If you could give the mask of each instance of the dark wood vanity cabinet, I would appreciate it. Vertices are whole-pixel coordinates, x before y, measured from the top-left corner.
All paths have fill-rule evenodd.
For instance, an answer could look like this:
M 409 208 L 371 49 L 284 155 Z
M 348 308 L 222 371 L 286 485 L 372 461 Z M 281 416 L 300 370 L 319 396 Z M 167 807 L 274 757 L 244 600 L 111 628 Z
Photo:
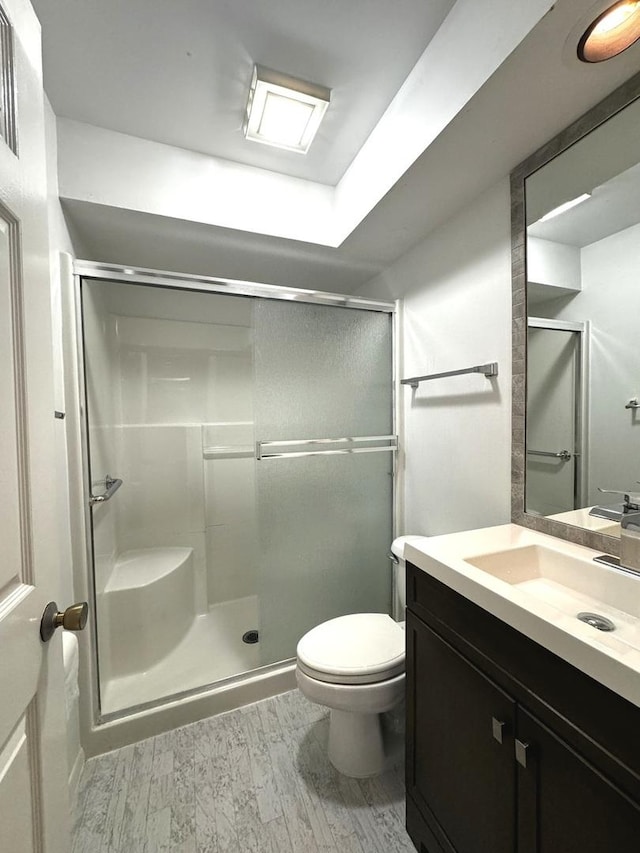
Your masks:
M 640 710 L 409 563 L 407 571 L 407 829 L 419 853 L 637 853 L 640 849 Z
M 519 707 L 517 730 L 519 739 L 528 744 L 526 767 L 518 767 L 518 849 L 528 853 L 578 853 L 596 853 L 640 850 L 640 804 L 634 802 L 600 772 L 597 767 L 586 761 L 562 739 L 524 710 Z
M 516 772 L 512 756 L 516 708 L 515 702 L 421 621 L 408 613 L 407 638 L 412 647 L 411 668 L 408 672 L 413 685 L 410 693 L 414 718 L 410 764 L 410 793 L 425 814 L 434 816 L 446 831 L 453 850 L 477 853 L 513 853 L 515 833 L 514 817 L 516 790 Z

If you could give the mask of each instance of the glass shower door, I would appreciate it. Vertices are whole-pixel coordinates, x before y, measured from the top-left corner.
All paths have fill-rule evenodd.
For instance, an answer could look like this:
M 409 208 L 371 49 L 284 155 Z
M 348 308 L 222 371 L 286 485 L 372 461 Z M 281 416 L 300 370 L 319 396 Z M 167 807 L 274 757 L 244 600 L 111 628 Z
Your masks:
M 294 656 L 297 642 L 307 630 L 325 620 L 347 613 L 390 610 L 391 570 L 387 556 L 392 536 L 393 482 L 394 460 L 391 315 L 385 313 L 260 299 L 254 308 L 255 354 L 256 481 L 259 546 L 258 589 L 261 663 L 265 665 Z
M 84 279 L 81 284 L 89 478 L 94 495 L 105 490 L 107 474 L 123 482 L 112 500 L 93 503 L 90 510 L 99 698 L 102 719 L 118 718 L 133 708 L 151 707 L 178 695 L 240 679 L 262 667 L 293 657 L 299 637 L 319 622 L 350 612 L 389 611 L 391 568 L 387 555 L 392 535 L 393 431 L 391 314 L 380 311 L 150 286 L 145 283 Z
M 123 482 L 111 500 L 93 503 L 90 510 L 100 709 L 104 718 L 241 675 L 260 666 L 259 647 L 243 642 L 243 635 L 257 625 L 255 509 L 253 410 L 253 298 L 87 279 L 81 282 L 89 475 L 92 493 L 104 492 L 106 474 Z

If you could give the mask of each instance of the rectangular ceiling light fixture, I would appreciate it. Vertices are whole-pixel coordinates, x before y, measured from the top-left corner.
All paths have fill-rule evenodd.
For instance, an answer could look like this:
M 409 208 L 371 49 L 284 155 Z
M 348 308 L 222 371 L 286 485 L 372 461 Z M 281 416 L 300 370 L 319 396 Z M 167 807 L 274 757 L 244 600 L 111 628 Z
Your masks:
M 330 102 L 330 92 L 328 88 L 297 79 L 261 66 L 255 65 L 247 105 L 244 132 L 247 139 L 301 153 L 307 152 Z

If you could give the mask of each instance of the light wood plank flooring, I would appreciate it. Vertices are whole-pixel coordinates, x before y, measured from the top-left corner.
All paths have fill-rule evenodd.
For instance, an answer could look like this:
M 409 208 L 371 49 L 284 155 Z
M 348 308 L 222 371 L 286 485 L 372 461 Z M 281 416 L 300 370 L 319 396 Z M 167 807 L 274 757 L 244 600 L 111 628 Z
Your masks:
M 307 701 L 297 690 L 225 714 L 219 715 L 89 760 L 80 779 L 72 853 L 254 853 L 416 853 L 404 828 L 404 786 L 402 765 L 397 765 L 381 776 L 366 780 L 352 780 L 338 774 L 327 759 L 328 711 Z

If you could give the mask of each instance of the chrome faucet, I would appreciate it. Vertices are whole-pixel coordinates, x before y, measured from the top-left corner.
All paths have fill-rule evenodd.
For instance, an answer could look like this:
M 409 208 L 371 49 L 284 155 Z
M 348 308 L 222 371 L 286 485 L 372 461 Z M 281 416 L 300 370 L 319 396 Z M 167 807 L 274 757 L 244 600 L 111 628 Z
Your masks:
M 622 491 L 606 489 L 599 487 L 597 488 L 600 493 L 621 495 L 623 498 L 623 509 L 624 513 L 639 511 L 640 509 L 639 497 Z
M 621 567 L 640 572 L 640 511 L 635 511 L 626 513 L 621 520 L 620 551 L 620 563 Z
M 589 515 L 596 517 L 617 521 L 621 521 L 624 516 L 632 512 L 640 511 L 640 495 L 598 487 L 598 491 L 604 494 L 620 495 L 623 499 L 622 503 L 610 505 L 597 505 L 591 508 Z

